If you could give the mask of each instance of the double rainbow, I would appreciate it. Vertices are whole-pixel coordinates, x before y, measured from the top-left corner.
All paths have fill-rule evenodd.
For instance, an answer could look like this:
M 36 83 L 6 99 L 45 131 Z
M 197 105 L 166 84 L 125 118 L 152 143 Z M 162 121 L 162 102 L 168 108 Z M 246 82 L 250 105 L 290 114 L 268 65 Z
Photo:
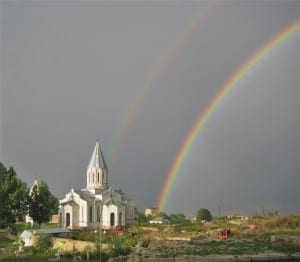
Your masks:
M 205 1 L 199 5 L 199 7 L 188 21 L 184 24 L 179 32 L 170 46 L 160 58 L 157 64 L 152 72 L 148 76 L 145 82 L 141 87 L 139 91 L 133 100 L 129 109 L 126 115 L 118 128 L 117 128 L 112 140 L 113 142 L 108 155 L 108 160 L 111 166 L 114 161 L 115 161 L 117 153 L 120 151 L 120 148 L 125 140 L 135 119 L 137 118 L 139 112 L 146 100 L 148 95 L 159 79 L 159 78 L 172 59 L 178 52 L 181 47 L 197 27 L 208 15 L 217 3 L 216 1 Z
M 216 110 L 218 106 L 230 91 L 237 85 L 241 78 L 245 76 L 249 70 L 257 64 L 261 60 L 272 50 L 291 36 L 297 33 L 300 28 L 300 19 L 297 19 L 290 24 L 265 43 L 244 62 L 221 86 L 205 108 L 200 114 L 185 138 L 172 163 L 162 187 L 156 205 L 160 211 L 164 211 L 171 192 L 171 189 L 184 161 L 194 142 L 205 126 L 207 121 Z

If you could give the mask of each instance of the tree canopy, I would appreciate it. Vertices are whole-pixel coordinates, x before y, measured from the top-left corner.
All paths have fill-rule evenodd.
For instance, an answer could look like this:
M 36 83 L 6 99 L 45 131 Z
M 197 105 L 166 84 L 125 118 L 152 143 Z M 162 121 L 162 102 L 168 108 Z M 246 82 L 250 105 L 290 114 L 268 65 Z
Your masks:
M 149 222 L 149 218 L 148 218 L 141 212 L 137 210 L 135 212 L 135 220 L 139 225 Z
M 161 211 L 161 212 L 158 213 L 154 216 L 156 217 L 160 217 L 164 219 L 170 219 L 167 213 Z
M 172 224 L 185 224 L 189 222 L 186 218 L 184 214 L 178 213 L 180 214 L 170 214 L 170 216 L 169 217 Z
M 56 197 L 52 195 L 49 189 L 47 184 L 44 180 L 39 183 L 34 185 L 32 188 L 31 192 L 29 194 L 28 202 L 28 206 L 29 214 L 32 219 L 39 224 L 46 222 L 48 222 L 51 216 L 52 215 L 57 213 L 58 205 L 58 201 Z
M 209 210 L 205 208 L 200 208 L 197 213 L 196 221 L 199 222 L 203 221 L 203 220 L 207 221 L 211 221 L 213 218 Z
M 12 167 L 7 169 L 0 161 L 0 227 L 5 227 L 11 223 L 15 223 L 17 221 L 23 221 L 27 210 L 26 201 L 27 203 L 27 185 L 21 180 L 17 177 L 16 173 Z
M 3 228 L 18 221 L 24 221 L 25 215 L 29 213 L 33 220 L 38 223 L 47 222 L 49 221 L 50 216 L 57 213 L 58 205 L 58 199 L 50 193 L 47 183 L 43 181 L 36 186 L 33 187 L 30 195 L 28 189 L 27 184 L 17 177 L 15 170 L 11 167 L 7 169 L 0 161 L 0 228 Z

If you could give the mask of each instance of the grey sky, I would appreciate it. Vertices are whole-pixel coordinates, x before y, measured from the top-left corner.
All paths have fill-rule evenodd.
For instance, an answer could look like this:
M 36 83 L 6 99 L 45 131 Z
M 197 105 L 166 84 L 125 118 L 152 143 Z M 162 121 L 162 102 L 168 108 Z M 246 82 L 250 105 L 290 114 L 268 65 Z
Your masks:
M 184 138 L 198 116 L 221 85 L 249 56 L 271 37 L 300 16 L 300 1 L 249 1 L 219 1 L 205 18 L 182 43 L 152 87 L 117 151 L 115 160 L 111 164 L 107 156 L 113 145 L 115 136 L 137 95 L 182 31 L 204 2 L 196 1 L 1 1 L 1 62 L 0 161 L 7 166 L 13 166 L 21 178 L 30 185 L 35 177 L 46 180 L 51 190 L 60 199 L 72 188 L 84 188 L 86 180 L 85 174 L 87 165 L 97 138 L 101 140 L 103 152 L 109 167 L 109 184 L 120 188 L 134 198 L 139 209 L 154 205 L 169 168 Z M 183 212 L 193 216 L 201 206 L 208 208 L 216 215 L 219 209 L 223 212 L 261 212 L 262 208 L 267 211 L 299 212 L 300 156 L 300 105 L 298 101 L 300 94 L 300 40 L 299 32 L 274 50 L 248 73 L 224 101 L 208 123 L 192 148 L 173 187 L 166 211 L 170 213 Z

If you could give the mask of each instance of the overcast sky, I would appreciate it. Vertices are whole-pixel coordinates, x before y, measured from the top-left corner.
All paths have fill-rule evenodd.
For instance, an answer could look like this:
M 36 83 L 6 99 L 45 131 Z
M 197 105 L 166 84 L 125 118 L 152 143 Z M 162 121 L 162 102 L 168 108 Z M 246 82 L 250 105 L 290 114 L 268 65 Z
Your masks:
M 215 93 L 230 76 L 249 57 L 269 39 L 297 18 L 300 13 L 300 1 L 220 1 L 211 7 L 205 16 L 193 27 L 189 27 L 207 3 L 200 1 L 6 1 L 1 0 L 1 55 L 0 160 L 6 167 L 13 166 L 22 180 L 31 185 L 35 177 L 48 183 L 52 193 L 61 199 L 72 188 L 86 188 L 86 168 L 98 137 L 109 168 L 109 185 L 120 188 L 136 201 L 137 208 L 142 211 L 147 207 L 154 206 L 171 164 L 189 130 Z M 236 212 L 258 213 L 275 211 L 293 213 L 300 212 L 300 43 L 299 31 L 275 49 L 247 73 L 224 100 L 196 140 L 184 163 L 173 187 L 166 209 L 167 213 L 183 213 L 192 216 L 202 207 L 208 208 L 214 214 Z M 139 104 L 125 133 L 123 126 L 132 106 Z M 152 85 L 145 86 L 152 77 Z M 116 143 L 116 134 L 121 136 Z M 145 98 L 137 99 L 143 93 Z

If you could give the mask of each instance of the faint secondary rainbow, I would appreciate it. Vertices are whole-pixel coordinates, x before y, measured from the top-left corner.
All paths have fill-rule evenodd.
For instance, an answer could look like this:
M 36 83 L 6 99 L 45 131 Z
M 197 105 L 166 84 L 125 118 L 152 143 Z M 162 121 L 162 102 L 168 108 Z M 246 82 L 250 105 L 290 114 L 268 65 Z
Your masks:
M 297 19 L 290 24 L 265 43 L 244 62 L 221 86 L 210 101 L 203 111 L 202 111 L 184 139 L 182 144 L 175 157 L 170 167 L 166 178 L 161 189 L 159 197 L 157 201 L 157 206 L 160 211 L 164 211 L 173 185 L 183 163 L 195 140 L 205 126 L 208 120 L 218 107 L 218 106 L 226 96 L 237 84 L 242 77 L 274 48 L 292 35 L 299 31 L 300 27 L 300 19 Z
M 146 98 L 150 91 L 155 85 L 159 78 L 162 73 L 184 43 L 186 39 L 190 36 L 197 27 L 207 16 L 217 3 L 217 1 L 205 1 L 207 2 L 202 2 L 198 9 L 195 13 L 182 28 L 177 35 L 172 43 L 172 44 L 160 58 L 154 69 L 148 76 L 144 84 L 133 100 L 129 109 L 126 115 L 118 128 L 117 128 L 112 140 L 113 141 L 108 156 L 108 161 L 111 166 L 116 158 L 116 156 L 129 133 L 130 128 L 137 117 L 140 110 L 145 102 Z

